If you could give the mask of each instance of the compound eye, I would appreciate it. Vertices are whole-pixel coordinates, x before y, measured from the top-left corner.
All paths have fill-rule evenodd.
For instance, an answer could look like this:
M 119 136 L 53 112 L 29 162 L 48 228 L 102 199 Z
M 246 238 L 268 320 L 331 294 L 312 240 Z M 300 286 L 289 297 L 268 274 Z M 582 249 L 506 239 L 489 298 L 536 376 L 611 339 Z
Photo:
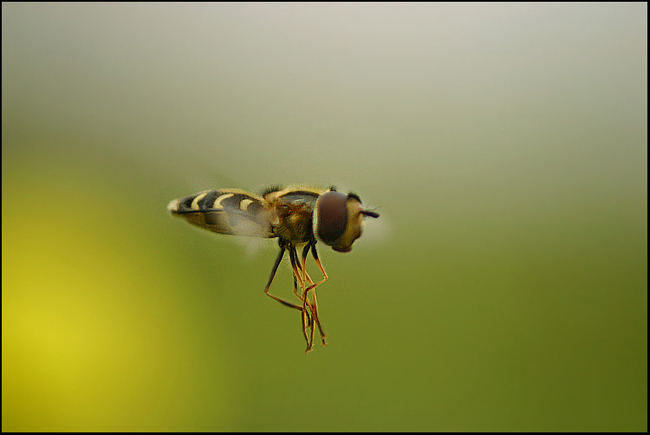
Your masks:
M 346 204 L 347 196 L 339 192 L 331 191 L 320 196 L 316 205 L 315 228 L 317 237 L 324 243 L 329 246 L 333 246 L 342 237 L 345 232 L 348 219 L 348 214 Z

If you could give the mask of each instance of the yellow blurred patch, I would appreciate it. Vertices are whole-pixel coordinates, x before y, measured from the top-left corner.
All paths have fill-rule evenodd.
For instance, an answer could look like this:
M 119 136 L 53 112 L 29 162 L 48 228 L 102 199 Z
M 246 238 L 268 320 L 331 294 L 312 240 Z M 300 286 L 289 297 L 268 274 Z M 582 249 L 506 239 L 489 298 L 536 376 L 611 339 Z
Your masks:
M 34 207 L 34 198 L 3 191 L 2 240 L 2 389 L 3 431 L 73 431 L 186 430 L 201 424 L 192 415 L 202 416 L 206 413 L 189 408 L 190 404 L 202 399 L 201 380 L 188 368 L 200 363 L 201 356 L 190 344 L 191 328 L 184 329 L 177 327 L 187 316 L 171 297 L 164 297 L 166 288 L 180 285 L 177 277 L 165 275 L 165 268 L 156 263 L 156 254 L 131 224 L 114 211 L 119 201 L 104 194 L 94 199 L 95 190 L 74 188 L 66 183 L 62 186 L 48 185 L 49 192 L 38 191 L 39 200 L 53 198 L 46 207 Z M 227 414 L 225 393 L 218 388 L 206 399 L 211 401 L 210 418 L 212 422 Z M 211 366 L 211 385 L 221 386 L 224 377 L 219 367 Z

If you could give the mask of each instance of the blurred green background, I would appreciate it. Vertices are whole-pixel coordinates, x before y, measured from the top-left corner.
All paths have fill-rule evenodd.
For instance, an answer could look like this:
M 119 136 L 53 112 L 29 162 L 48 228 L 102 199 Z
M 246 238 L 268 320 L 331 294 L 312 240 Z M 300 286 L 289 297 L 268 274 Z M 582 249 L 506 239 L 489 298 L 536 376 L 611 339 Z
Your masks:
M 647 4 L 60 4 L 2 3 L 2 429 L 8 431 L 338 431 L 424 430 L 429 431 L 646 431 L 647 423 Z M 170 217 L 165 208 L 169 200 L 209 188 L 234 187 L 253 189 L 274 183 L 306 183 L 352 190 L 381 213 L 348 255 L 320 248 L 330 280 L 318 290 L 321 316 L 330 344 L 305 356 L 299 314 L 267 298 L 262 291 L 277 251 L 274 244 L 255 253 L 234 238 L 212 234 Z M 290 272 L 283 266 L 274 285 L 275 293 L 290 297 Z

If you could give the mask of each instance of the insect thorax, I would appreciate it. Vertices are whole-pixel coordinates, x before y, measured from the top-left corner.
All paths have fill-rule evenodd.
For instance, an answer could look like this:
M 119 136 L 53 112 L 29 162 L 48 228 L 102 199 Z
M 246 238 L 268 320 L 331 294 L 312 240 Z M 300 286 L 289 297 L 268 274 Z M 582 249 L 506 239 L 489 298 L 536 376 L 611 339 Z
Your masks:
M 314 239 L 312 226 L 313 208 L 315 202 L 309 199 L 303 200 L 304 199 L 290 201 L 280 198 L 275 201 L 271 208 L 273 215 L 271 220 L 273 233 L 279 237 L 295 245 L 315 240 Z

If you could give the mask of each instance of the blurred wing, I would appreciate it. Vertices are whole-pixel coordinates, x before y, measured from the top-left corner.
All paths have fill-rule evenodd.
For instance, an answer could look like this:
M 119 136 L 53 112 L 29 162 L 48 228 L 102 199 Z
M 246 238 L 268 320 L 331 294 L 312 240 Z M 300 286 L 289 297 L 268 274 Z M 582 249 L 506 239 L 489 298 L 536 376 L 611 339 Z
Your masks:
M 269 215 L 262 198 L 247 192 L 237 189 L 222 189 L 218 190 L 208 190 L 192 195 L 171 201 L 168 205 L 168 209 L 172 215 L 181 217 L 192 224 L 217 233 L 253 237 L 271 238 L 276 236 L 271 231 Z

